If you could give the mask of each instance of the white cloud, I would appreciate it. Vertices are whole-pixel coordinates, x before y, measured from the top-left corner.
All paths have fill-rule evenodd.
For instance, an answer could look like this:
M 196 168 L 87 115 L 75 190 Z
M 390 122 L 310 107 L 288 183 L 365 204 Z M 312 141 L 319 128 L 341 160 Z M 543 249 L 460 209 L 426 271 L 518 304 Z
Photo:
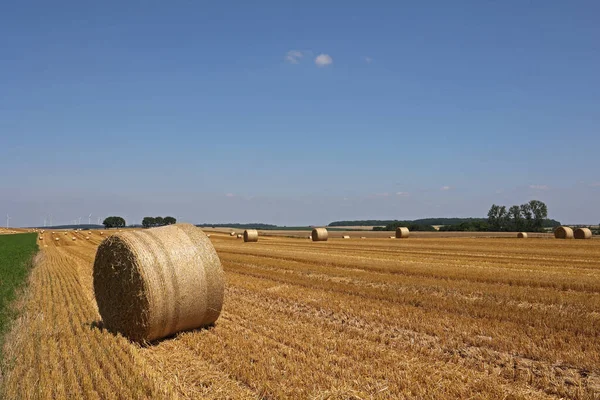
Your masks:
M 295 50 L 291 50 L 289 51 L 288 51 L 285 57 L 285 61 L 291 64 L 298 64 L 300 59 L 304 56 L 304 55 L 302 51 Z
M 365 57 L 365 61 L 367 64 L 371 64 L 373 60 L 371 57 Z
M 442 191 L 447 191 L 451 189 L 451 187 L 449 186 L 444 186 L 439 189 Z
M 315 64 L 319 67 L 324 67 L 332 64 L 333 62 L 332 57 L 327 54 L 319 54 L 315 59 Z
M 396 195 L 402 197 L 406 197 L 410 196 L 410 193 L 408 192 L 397 192 Z
M 550 188 L 546 185 L 529 185 L 529 188 L 535 190 L 547 190 Z

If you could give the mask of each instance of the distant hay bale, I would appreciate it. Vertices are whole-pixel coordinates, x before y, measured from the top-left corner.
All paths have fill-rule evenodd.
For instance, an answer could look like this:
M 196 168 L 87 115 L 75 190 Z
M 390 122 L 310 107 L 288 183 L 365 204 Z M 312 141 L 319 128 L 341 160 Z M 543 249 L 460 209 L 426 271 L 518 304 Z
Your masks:
M 556 228 L 554 232 L 555 238 L 560 239 L 573 239 L 574 235 L 572 228 L 564 226 L 559 226 L 561 227 Z
M 307 236 L 307 239 L 312 239 L 312 235 L 308 235 L 310 236 Z
M 72 237 L 72 241 L 76 241 L 76 237 Z
M 41 236 L 40 235 L 39 240 L 43 240 L 44 238 L 45 237 Z
M 409 229 L 406 227 L 398 227 L 396 230 L 395 238 L 408 238 L 409 236 Z
M 313 228 L 311 237 L 313 241 L 327 241 L 328 239 L 328 232 L 326 228 Z
M 222 308 L 224 292 L 224 276 L 220 260 L 212 244 L 202 230 L 190 224 L 176 224 L 168 226 L 127 232 L 110 236 L 103 241 L 97 250 L 93 271 L 94 290 L 99 311 L 105 327 L 110 331 L 119 332 L 130 339 L 138 342 L 151 341 L 172 335 L 180 331 L 211 325 L 218 319 Z
M 209 234 L 205 235 L 210 238 L 212 236 Z
M 100 235 L 103 235 L 103 232 L 100 232 Z
M 236 236 L 236 233 L 234 232 L 230 232 L 230 236 L 233 236 L 231 237 Z
M 389 236 L 390 239 L 394 239 L 397 237 L 395 236 Z
M 362 239 L 367 239 L 367 238 L 363 236 L 364 237 L 359 238 Z
M 586 228 L 577 228 L 574 232 L 574 238 L 577 239 L 591 239 L 592 237 L 592 232 L 590 229 Z
M 244 242 L 257 242 L 259 237 L 258 231 L 255 229 L 248 229 L 244 231 L 244 236 L 243 234 L 244 240 Z
M 346 235 L 345 236 L 344 234 L 343 239 L 350 239 L 350 236 Z
M 59 241 L 59 240 L 58 236 L 56 239 L 55 237 L 55 241 Z
M 91 238 L 88 236 L 86 236 L 85 239 L 88 240 Z
M 520 232 L 517 234 L 517 238 L 527 238 L 528 236 L 526 232 Z

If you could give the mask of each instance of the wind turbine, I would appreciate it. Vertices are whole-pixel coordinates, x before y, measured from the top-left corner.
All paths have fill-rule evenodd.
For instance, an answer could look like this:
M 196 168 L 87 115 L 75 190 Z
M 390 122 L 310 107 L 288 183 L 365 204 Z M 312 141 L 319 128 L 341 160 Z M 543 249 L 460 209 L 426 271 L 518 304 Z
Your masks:
M 45 228 L 47 224 L 47 217 L 44 217 L 43 224 Z
M 7 212 L 6 217 L 7 221 L 6 224 L 7 230 L 9 227 L 9 222 L 11 218 Z
M 81 225 L 81 218 L 83 217 L 78 217 L 78 224 Z
M 101 217 L 97 217 L 97 225 L 101 225 L 100 224 Z
M 90 213 L 88 217 L 88 225 L 91 225 L 91 219 L 92 213 Z
M 53 226 L 53 216 L 51 213 L 49 216 L 50 225 L 48 226 Z

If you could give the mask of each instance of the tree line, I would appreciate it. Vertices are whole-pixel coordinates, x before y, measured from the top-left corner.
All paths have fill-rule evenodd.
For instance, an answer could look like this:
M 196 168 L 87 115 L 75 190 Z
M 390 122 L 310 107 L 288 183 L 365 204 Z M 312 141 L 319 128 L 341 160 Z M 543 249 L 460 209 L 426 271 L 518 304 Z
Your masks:
M 176 218 L 169 216 L 165 217 L 162 217 L 158 216 L 160 217 L 144 217 L 142 221 L 142 226 L 145 228 L 157 227 L 175 224 L 177 222 Z

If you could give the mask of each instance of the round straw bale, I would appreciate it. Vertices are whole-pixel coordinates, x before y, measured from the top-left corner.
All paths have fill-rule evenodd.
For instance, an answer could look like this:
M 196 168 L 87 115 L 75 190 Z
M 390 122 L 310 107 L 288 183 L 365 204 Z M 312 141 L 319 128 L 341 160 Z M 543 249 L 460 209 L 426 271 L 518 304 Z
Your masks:
M 100 235 L 103 235 L 103 232 L 100 232 Z
M 350 236 L 346 235 L 345 236 L 344 234 L 343 239 L 350 239 Z
M 44 239 L 42 235 L 41 237 L 40 235 L 39 240 L 43 240 Z
M 591 239 L 592 237 L 592 233 L 590 229 L 586 228 L 577 228 L 574 232 L 574 238 L 577 239 Z
M 517 238 L 527 238 L 528 236 L 526 232 L 520 232 L 517 234 Z
M 55 241 L 59 241 L 59 240 L 58 236 L 56 239 L 55 237 Z
M 367 239 L 367 238 L 363 236 L 363 237 L 360 238 L 362 239 Z
M 395 236 L 389 236 L 390 239 L 394 239 L 397 237 Z
M 560 226 L 554 230 L 555 238 L 560 239 L 571 239 L 575 236 L 574 235 L 572 228 L 564 226 Z
M 76 237 L 72 237 L 72 240 L 75 241 L 76 239 Z
M 396 230 L 395 238 L 408 238 L 409 236 L 409 229 L 406 227 L 398 227 Z
M 311 236 L 313 241 L 327 241 L 328 239 L 328 232 L 326 228 L 315 228 L 312 230 L 312 234 Z
M 244 231 L 244 242 L 257 242 L 258 240 L 259 234 L 258 236 L 258 231 L 254 229 L 248 229 Z
M 231 237 L 236 236 L 236 233 L 234 232 L 230 232 L 230 236 L 233 236 Z
M 240 239 L 244 236 L 241 234 L 237 234 L 237 238 Z
M 159 339 L 181 331 L 210 325 L 218 319 L 222 308 L 224 292 L 224 276 L 221 264 L 215 249 L 203 231 L 190 224 L 177 224 L 163 227 L 121 233 L 110 236 L 103 241 L 97 250 L 93 271 L 94 290 L 100 314 L 107 329 L 114 332 L 119 332 L 130 339 L 141 342 Z
M 312 235 L 308 235 L 310 236 L 307 236 L 307 239 L 312 239 Z
M 90 239 L 89 236 L 85 236 L 87 237 L 84 239 L 89 240 Z

